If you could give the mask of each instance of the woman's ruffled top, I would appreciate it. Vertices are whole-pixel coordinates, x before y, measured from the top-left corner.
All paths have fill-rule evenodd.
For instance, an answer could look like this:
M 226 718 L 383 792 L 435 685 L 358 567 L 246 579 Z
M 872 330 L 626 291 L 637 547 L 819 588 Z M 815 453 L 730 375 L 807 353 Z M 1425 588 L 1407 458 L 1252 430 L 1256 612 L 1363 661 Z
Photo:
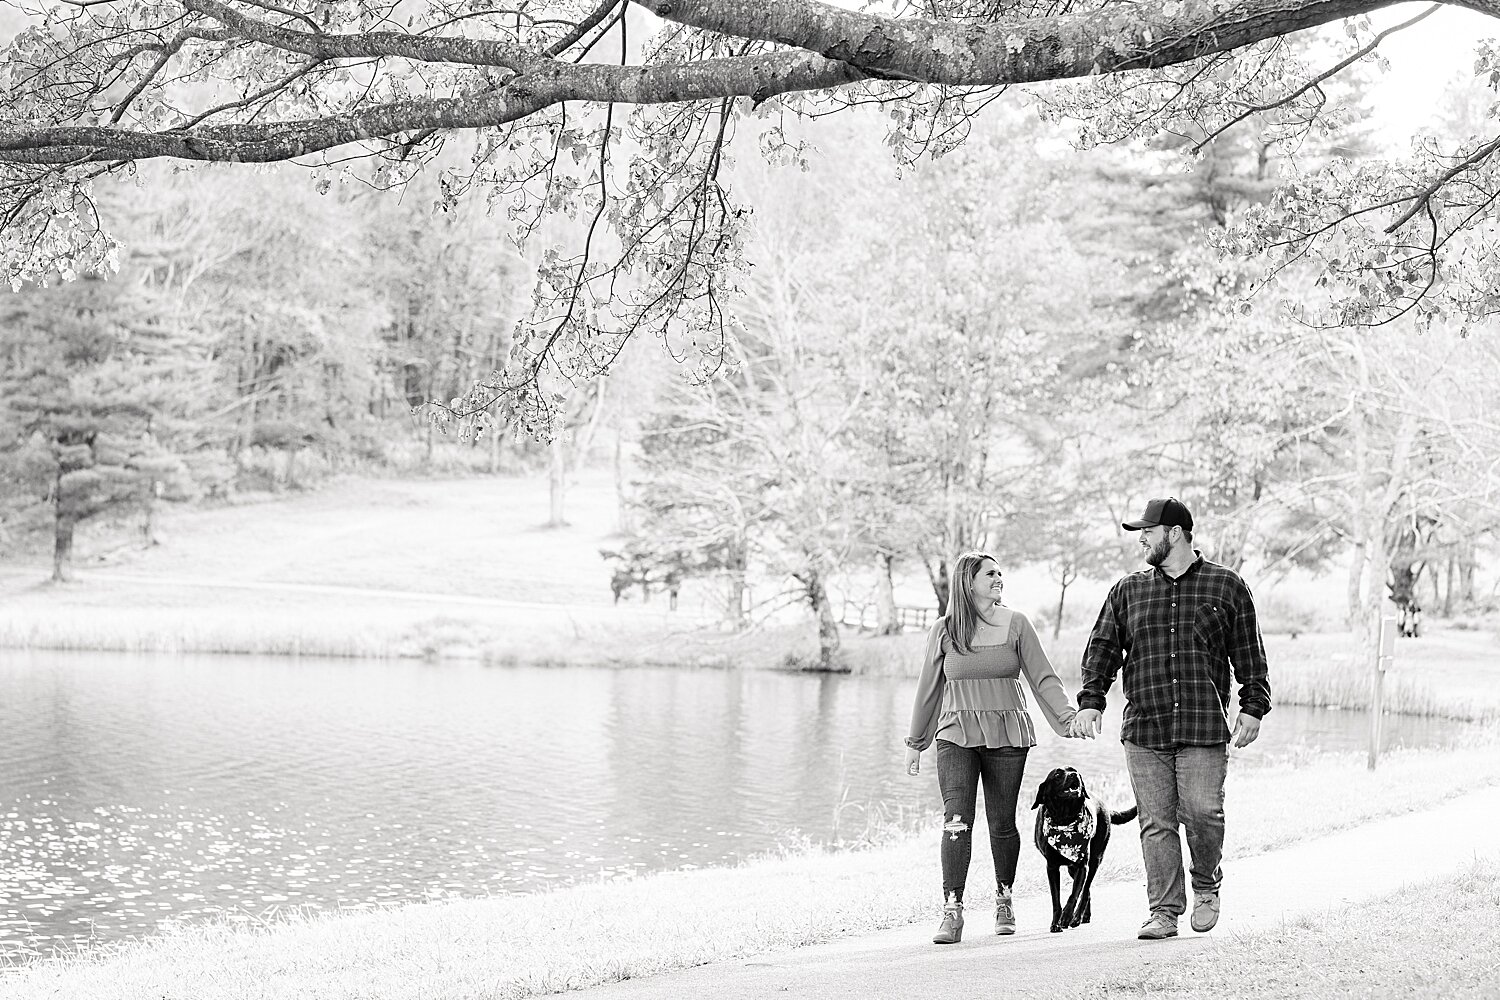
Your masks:
M 1037 743 L 1021 680 L 1023 676 L 1037 699 L 1039 709 L 1055 732 L 1064 736 L 1076 712 L 1052 666 L 1029 619 L 1024 614 L 1006 609 L 1012 614 L 1006 640 L 1001 644 L 974 646 L 969 654 L 960 653 L 949 638 L 946 617 L 939 619 L 930 633 L 906 745 L 920 751 L 927 749 L 936 738 L 966 747 L 1030 747 Z

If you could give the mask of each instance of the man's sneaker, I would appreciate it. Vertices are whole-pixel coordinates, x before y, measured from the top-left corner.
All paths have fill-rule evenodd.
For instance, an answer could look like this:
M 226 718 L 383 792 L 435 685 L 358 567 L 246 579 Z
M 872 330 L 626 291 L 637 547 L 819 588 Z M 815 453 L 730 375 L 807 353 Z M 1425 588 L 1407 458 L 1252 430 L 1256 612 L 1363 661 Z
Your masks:
M 995 934 L 1000 936 L 1011 935 L 1015 933 L 1015 918 L 1011 895 L 1007 893 L 997 895 L 995 918 Z
M 963 927 L 962 903 L 949 903 L 944 906 L 942 921 L 939 928 L 933 938 L 933 944 L 947 944 L 958 943 L 961 939 Z
M 1194 892 L 1194 904 L 1190 922 L 1191 929 L 1196 932 L 1206 932 L 1212 929 L 1216 924 L 1220 914 L 1220 899 L 1218 891 L 1208 892 Z
M 1178 932 L 1176 918 L 1164 913 L 1153 913 L 1150 917 L 1141 927 L 1138 933 L 1138 939 L 1147 940 L 1158 940 L 1177 936 Z

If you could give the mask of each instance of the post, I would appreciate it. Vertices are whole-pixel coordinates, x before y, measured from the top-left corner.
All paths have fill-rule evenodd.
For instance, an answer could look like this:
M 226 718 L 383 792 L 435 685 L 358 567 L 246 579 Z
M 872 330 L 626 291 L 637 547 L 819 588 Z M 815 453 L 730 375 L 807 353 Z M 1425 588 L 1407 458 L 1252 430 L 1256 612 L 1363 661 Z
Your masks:
M 1380 620 L 1377 646 L 1372 675 L 1370 734 L 1368 769 L 1375 770 L 1378 760 L 1380 741 L 1381 719 L 1383 707 L 1383 677 L 1393 659 L 1397 624 L 1394 616 L 1383 616 Z

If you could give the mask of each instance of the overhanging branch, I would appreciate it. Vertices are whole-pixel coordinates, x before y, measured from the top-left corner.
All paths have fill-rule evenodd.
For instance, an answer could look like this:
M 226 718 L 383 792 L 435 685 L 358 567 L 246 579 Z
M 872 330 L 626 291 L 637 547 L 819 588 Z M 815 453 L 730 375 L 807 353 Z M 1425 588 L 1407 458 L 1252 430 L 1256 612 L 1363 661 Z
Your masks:
M 815 0 L 631 0 L 660 17 L 689 26 L 733 36 L 778 42 L 852 64 L 867 74 L 959 86 L 980 86 L 1039 82 L 1174 65 L 1391 6 L 1399 0 L 1249 0 L 1228 6 L 1209 0 L 1191 0 L 1154 5 L 1110 6 L 1084 13 L 1005 18 L 981 25 L 911 18 L 893 18 L 852 11 Z
M 501 86 L 465 96 L 404 101 L 363 107 L 321 118 L 230 126 L 182 126 L 156 133 L 89 126 L 0 129 L 0 162 L 47 163 L 160 157 L 261 162 L 287 159 L 371 139 L 505 124 L 564 101 L 643 104 L 749 97 L 757 102 L 794 91 L 828 90 L 871 78 L 913 80 L 953 86 L 991 86 L 1065 79 L 1173 65 L 1387 6 L 1396 0 L 1249 0 L 1224 9 L 1211 0 L 1177 0 L 1034 18 L 1008 17 L 983 25 L 870 15 L 808 0 L 630 0 L 670 21 L 746 40 L 772 42 L 789 48 L 769 53 L 641 66 L 605 66 L 560 60 L 513 42 L 390 32 L 343 33 L 302 30 L 249 17 L 220 0 L 179 0 L 186 10 L 218 22 L 239 39 L 322 61 L 393 58 L 452 65 L 501 67 L 517 74 Z M 1488 3 L 1462 2 L 1463 6 L 1497 15 Z
M 465 129 L 499 125 L 527 117 L 554 104 L 572 100 L 634 104 L 682 103 L 721 97 L 742 79 L 752 91 L 772 95 L 797 90 L 827 89 L 862 78 L 851 67 L 804 52 L 784 52 L 760 57 L 728 58 L 661 67 L 628 67 L 550 62 L 544 71 L 512 78 L 501 88 L 461 98 L 431 98 L 385 104 L 321 118 L 281 122 L 211 126 L 154 133 L 95 126 L 65 126 L 26 130 L 0 130 L 0 162 L 46 163 L 167 157 L 208 161 L 273 162 L 308 155 L 344 145 L 428 129 Z

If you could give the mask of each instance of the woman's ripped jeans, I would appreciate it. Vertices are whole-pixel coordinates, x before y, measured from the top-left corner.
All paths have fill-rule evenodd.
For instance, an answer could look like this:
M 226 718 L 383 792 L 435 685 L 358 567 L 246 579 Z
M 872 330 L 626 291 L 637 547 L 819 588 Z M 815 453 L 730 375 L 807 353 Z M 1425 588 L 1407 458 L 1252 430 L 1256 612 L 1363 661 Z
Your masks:
M 1020 849 L 1020 838 L 1016 823 L 1017 802 L 1028 751 L 1027 747 L 965 748 L 939 738 L 936 742 L 937 768 L 944 809 L 941 861 L 945 899 L 961 901 L 971 860 L 972 846 L 971 834 L 977 808 L 977 788 L 982 778 L 987 822 L 998 887 L 1009 887 L 1014 880 Z

